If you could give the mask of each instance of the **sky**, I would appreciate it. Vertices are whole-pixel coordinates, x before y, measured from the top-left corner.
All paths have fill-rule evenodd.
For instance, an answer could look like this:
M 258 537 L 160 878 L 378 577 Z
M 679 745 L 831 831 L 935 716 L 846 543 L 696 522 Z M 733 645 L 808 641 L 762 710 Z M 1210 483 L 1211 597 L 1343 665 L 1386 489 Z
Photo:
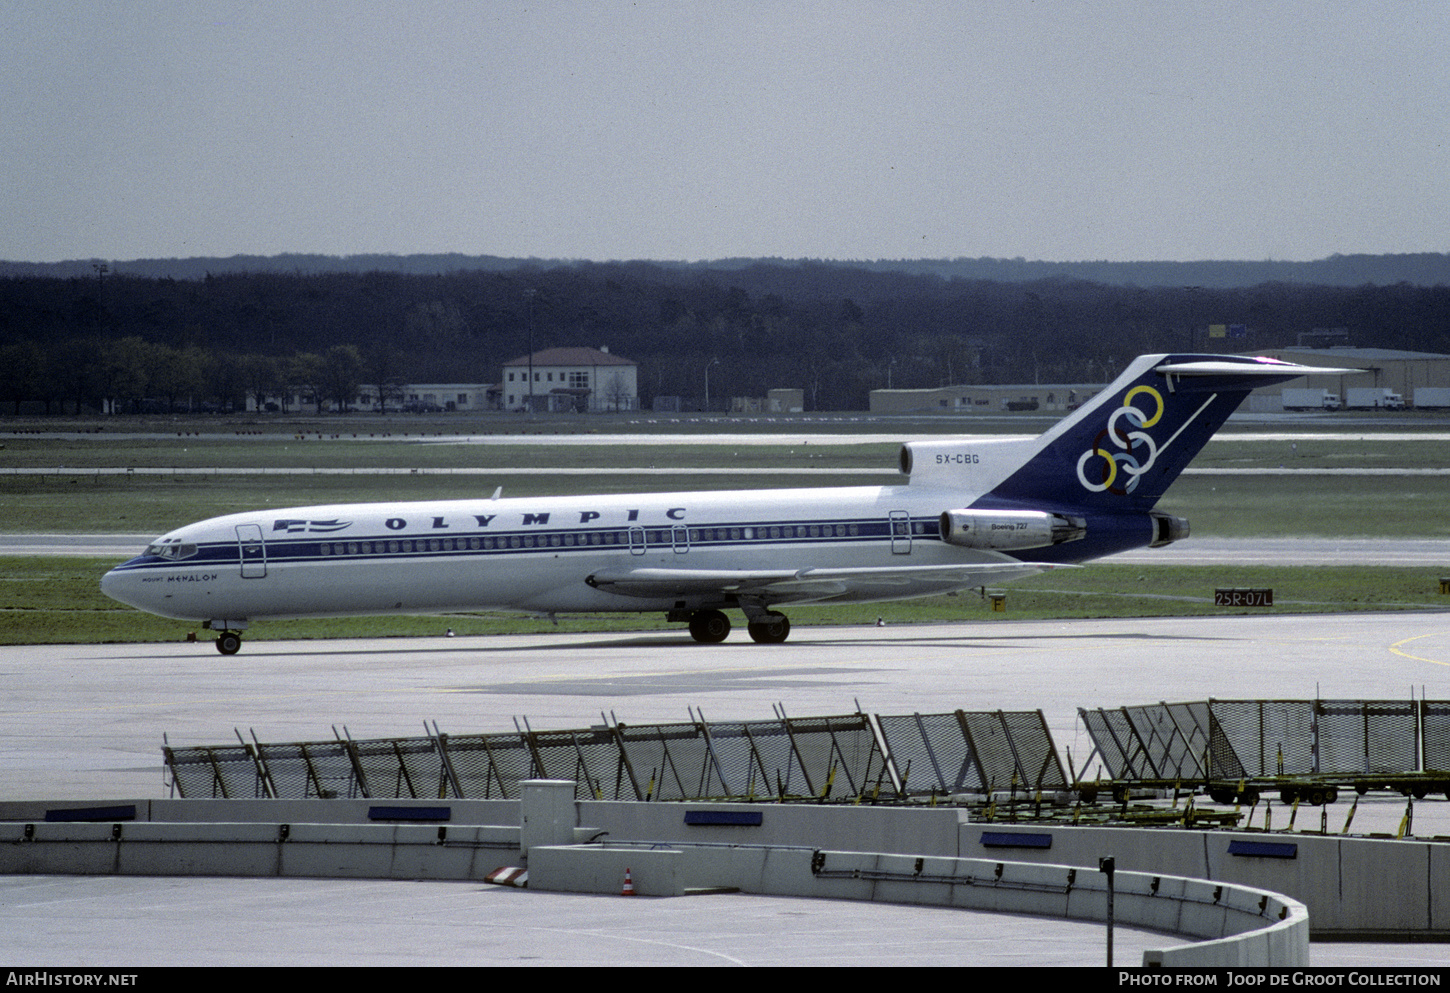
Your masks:
M 510 257 L 689 260 L 760 256 L 835 260 L 978 257 L 1048 260 L 1311 260 L 1339 253 L 1450 252 L 1450 5 L 1441 0 L 1049 0 L 639 0 L 0 0 L 0 259 L 31 262 L 200 256 L 456 252 Z

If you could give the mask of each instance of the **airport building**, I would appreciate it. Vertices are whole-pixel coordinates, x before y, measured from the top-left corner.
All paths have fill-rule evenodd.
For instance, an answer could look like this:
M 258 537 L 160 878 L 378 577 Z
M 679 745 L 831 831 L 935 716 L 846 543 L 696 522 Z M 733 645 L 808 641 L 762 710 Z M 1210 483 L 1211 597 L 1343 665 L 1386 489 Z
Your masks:
M 424 413 L 455 412 L 474 413 L 495 410 L 523 411 L 531 407 L 538 412 L 594 412 L 638 410 L 637 362 L 609 354 L 607 348 L 568 347 L 547 349 L 504 362 L 501 383 L 406 383 L 388 387 L 381 397 L 377 385 L 360 385 L 355 399 L 349 402 L 348 410 L 369 412 L 381 410 Z M 293 384 L 284 395 L 266 396 L 259 409 L 271 412 L 316 410 L 317 399 L 308 387 Z M 256 396 L 247 396 L 247 411 L 256 412 L 259 408 Z M 323 409 L 336 410 L 336 403 L 324 400 Z
M 349 411 L 375 412 L 379 411 L 429 413 L 449 411 L 478 412 L 498 409 L 499 386 L 492 384 L 461 383 L 439 384 L 419 384 L 407 383 L 388 387 L 381 397 L 377 385 L 363 385 L 348 406 Z M 260 409 L 269 412 L 305 412 L 316 409 L 317 401 L 312 391 L 300 386 L 288 387 L 286 396 L 272 395 L 264 400 Z M 247 412 L 258 412 L 257 397 L 248 394 L 246 404 Z M 324 400 L 323 409 L 336 412 L 336 402 Z
M 925 389 L 879 389 L 870 392 L 870 412 L 877 414 L 940 413 L 967 414 L 994 414 L 1023 411 L 1061 414 L 1075 409 L 1103 388 L 1103 384 L 1080 384 L 1034 384 L 953 386 Z
M 1346 375 L 1307 376 L 1291 382 L 1257 391 L 1249 397 L 1244 409 L 1254 412 L 1271 412 L 1305 406 L 1298 391 L 1311 390 L 1337 399 L 1338 407 L 1331 405 L 1325 409 L 1450 408 L 1450 355 L 1375 348 L 1337 346 L 1325 348 L 1295 347 L 1265 350 L 1262 355 L 1310 366 L 1361 369 L 1365 372 Z M 1399 402 L 1386 402 L 1386 397 L 1400 397 Z
M 1300 409 L 1450 409 L 1450 355 L 1375 348 L 1344 347 L 1312 348 L 1303 346 L 1260 350 L 1255 353 L 1303 365 L 1365 370 L 1359 373 L 1314 375 L 1255 391 L 1244 404 L 1244 411 L 1266 413 Z M 948 386 L 929 389 L 871 390 L 870 412 L 884 414 L 931 413 L 956 414 L 1031 411 L 1060 414 L 1073 410 L 1101 389 L 1103 384 L 999 385 Z M 1318 400 L 1306 408 L 1308 394 L 1312 393 Z
M 736 414 L 767 414 L 800 413 L 804 411 L 804 391 L 800 389 L 779 388 L 770 390 L 764 398 L 756 397 L 732 397 L 730 411 Z
M 524 410 L 530 407 L 539 412 L 569 411 L 594 412 L 635 410 L 639 408 L 637 362 L 610 354 L 607 348 L 566 347 L 547 349 L 507 361 L 503 365 L 503 380 L 501 384 L 501 403 L 506 410 Z

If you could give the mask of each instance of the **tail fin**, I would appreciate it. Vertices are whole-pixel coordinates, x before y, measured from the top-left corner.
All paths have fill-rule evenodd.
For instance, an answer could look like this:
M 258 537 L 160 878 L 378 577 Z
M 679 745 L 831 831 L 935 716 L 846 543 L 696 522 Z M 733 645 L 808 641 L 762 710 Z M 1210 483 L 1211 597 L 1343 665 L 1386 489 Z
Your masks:
M 978 507 L 1021 507 L 1145 511 L 1151 508 L 1210 438 L 1253 389 L 1312 374 L 1330 374 L 1356 371 L 1302 366 L 1264 358 L 1212 355 L 1156 355 L 1137 358 L 1113 384 L 1036 440 L 1025 462 L 974 503 Z

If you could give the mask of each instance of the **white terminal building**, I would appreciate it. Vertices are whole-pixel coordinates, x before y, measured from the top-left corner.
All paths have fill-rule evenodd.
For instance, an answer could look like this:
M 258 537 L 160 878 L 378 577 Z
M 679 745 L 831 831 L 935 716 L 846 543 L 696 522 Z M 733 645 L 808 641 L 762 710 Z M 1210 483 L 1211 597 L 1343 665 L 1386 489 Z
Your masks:
M 567 347 L 547 349 L 504 362 L 501 383 L 406 383 L 387 387 L 381 398 L 376 385 L 359 385 L 357 396 L 348 402 L 349 410 L 409 412 L 480 412 L 499 409 L 519 411 L 530 409 L 540 412 L 599 412 L 639 410 L 637 362 L 609 354 L 608 348 Z M 316 407 L 314 390 L 294 384 L 282 395 L 267 396 L 262 406 L 266 411 L 307 411 Z M 247 410 L 254 412 L 259 408 L 255 396 L 247 396 Z M 324 401 L 324 409 L 337 410 L 335 401 Z
M 547 349 L 507 361 L 503 365 L 503 377 L 500 387 L 500 399 L 504 409 L 513 410 L 602 412 L 639 409 L 636 362 L 610 354 L 607 348 L 561 347 Z

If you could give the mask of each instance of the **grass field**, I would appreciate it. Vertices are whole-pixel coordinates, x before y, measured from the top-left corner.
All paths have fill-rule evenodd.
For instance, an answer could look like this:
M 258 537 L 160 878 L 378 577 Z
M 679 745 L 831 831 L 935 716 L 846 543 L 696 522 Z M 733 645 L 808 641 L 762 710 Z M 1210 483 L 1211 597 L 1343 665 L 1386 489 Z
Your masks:
M 1450 599 L 1439 595 L 1437 577 L 1422 570 L 1375 567 L 1178 567 L 1097 565 L 1078 570 L 1062 570 L 990 590 L 1006 596 L 1006 610 L 998 612 L 977 592 L 882 604 L 792 607 L 791 618 L 794 626 L 872 624 L 879 618 L 889 624 L 967 621 L 985 623 L 1030 619 L 1207 615 L 1445 609 Z M 96 580 L 116 560 L 50 556 L 0 558 L 0 644 L 182 641 L 197 626 L 144 614 L 111 601 L 101 593 Z M 261 624 L 247 632 L 250 640 L 441 635 L 450 627 L 459 635 L 571 631 L 684 630 L 655 614 L 563 616 L 556 626 L 544 617 L 478 613 L 427 617 L 389 617 L 283 621 Z M 1215 586 L 1266 587 L 1274 589 L 1273 608 L 1227 609 L 1212 605 Z
M 183 522 L 244 510 L 324 503 L 469 498 L 490 494 L 500 485 L 508 496 L 896 483 L 897 444 L 814 443 L 541 445 L 520 434 L 501 445 L 442 443 L 436 433 L 427 441 L 370 438 L 354 418 L 339 431 L 334 423 L 246 429 L 244 434 L 219 432 L 214 421 L 184 422 L 171 432 L 109 428 L 62 439 L 15 435 L 4 440 L 0 469 L 45 470 L 43 475 L 0 474 L 1 529 L 8 532 L 163 532 Z M 1450 477 L 1388 474 L 1392 471 L 1450 467 L 1450 446 L 1444 420 L 1418 420 L 1388 441 L 1384 430 L 1346 432 L 1332 419 L 1313 424 L 1285 423 L 1294 436 L 1273 438 L 1257 423 L 1248 431 L 1222 431 L 1195 460 L 1192 469 L 1269 470 L 1381 469 L 1387 475 L 1184 475 L 1166 496 L 1162 509 L 1189 518 L 1197 535 L 1228 537 L 1307 535 L 1321 536 L 1450 537 Z M 99 475 L 89 470 L 125 467 L 246 470 L 246 475 Z M 982 422 L 957 420 L 958 429 L 1023 434 L 1044 424 L 1001 418 Z M 695 469 L 723 467 L 718 475 L 619 474 L 620 469 L 662 467 Z M 718 431 L 750 430 L 766 436 L 788 428 L 747 422 L 713 421 Z M 876 435 L 901 427 L 909 438 L 911 423 L 856 422 L 854 431 Z M 608 433 L 648 433 L 661 425 L 604 420 Z M 540 434 L 590 424 L 573 417 L 537 427 Z M 586 470 L 586 474 L 550 475 L 510 473 L 516 468 Z M 799 474 L 798 469 L 845 470 L 845 475 Z M 814 421 L 789 425 L 790 432 L 818 430 Z M 466 423 L 454 429 L 481 435 L 478 423 Z M 356 471 L 356 475 L 316 475 L 313 470 Z M 739 476 L 742 469 L 768 470 L 768 475 Z M 516 419 L 501 423 L 517 431 Z
M 243 510 L 324 503 L 477 498 L 501 486 L 509 496 L 897 483 L 896 444 L 817 441 L 811 443 L 532 445 L 514 418 L 487 422 L 498 432 L 517 436 L 516 443 L 480 445 L 441 443 L 436 431 L 423 443 L 416 424 L 400 422 L 411 434 L 355 419 L 259 427 L 210 421 L 157 424 L 105 422 L 105 431 L 58 439 L 14 434 L 4 439 L 0 469 L 46 470 L 43 474 L 0 474 L 0 530 L 12 533 L 163 532 L 185 522 Z M 1450 464 L 1443 419 L 1412 423 L 1393 439 L 1381 427 L 1355 435 L 1331 419 L 1310 425 L 1285 424 L 1292 437 L 1275 437 L 1256 424 L 1243 439 L 1224 432 L 1201 453 L 1192 468 L 1309 470 L 1305 475 L 1184 475 L 1159 506 L 1190 520 L 1197 537 L 1450 537 L 1450 477 L 1423 475 L 1325 475 L 1314 469 L 1438 469 Z M 1275 589 L 1275 612 L 1446 608 L 1435 577 L 1418 570 L 1369 568 L 1178 568 L 1099 565 L 1004 586 L 1009 609 L 997 614 L 976 594 L 858 607 L 803 607 L 792 609 L 793 624 L 908 623 L 939 620 L 1223 614 L 1210 603 L 1214 586 L 1269 586 Z M 101 595 L 96 582 L 110 560 L 0 558 L 0 643 L 168 640 L 183 637 L 187 626 L 122 607 Z M 555 630 L 547 619 L 472 614 L 441 619 L 409 617 L 280 622 L 258 626 L 253 638 L 437 634 L 450 627 L 460 634 Z M 825 432 L 828 427 L 811 420 L 787 425 L 724 421 L 685 424 L 573 419 L 531 428 L 538 433 L 756 432 L 762 434 Z M 560 618 L 559 630 L 640 630 L 667 626 L 655 614 Z M 957 431 L 1031 434 L 1041 430 L 1049 420 L 1003 418 L 984 423 L 950 422 Z M 243 469 L 239 475 L 98 475 L 96 468 Z M 863 421 L 828 425 L 832 432 L 920 434 L 915 425 Z M 694 476 L 617 471 L 654 467 L 724 469 Z M 580 474 L 521 474 L 518 468 L 587 470 Z M 795 471 L 823 468 L 847 472 L 824 477 Z M 356 470 L 356 475 L 312 474 L 313 469 Z M 457 469 L 485 469 L 481 474 L 452 474 Z M 742 478 L 740 469 L 769 470 Z M 294 470 L 266 476 L 256 470 Z M 489 432 L 455 425 L 453 431 Z

